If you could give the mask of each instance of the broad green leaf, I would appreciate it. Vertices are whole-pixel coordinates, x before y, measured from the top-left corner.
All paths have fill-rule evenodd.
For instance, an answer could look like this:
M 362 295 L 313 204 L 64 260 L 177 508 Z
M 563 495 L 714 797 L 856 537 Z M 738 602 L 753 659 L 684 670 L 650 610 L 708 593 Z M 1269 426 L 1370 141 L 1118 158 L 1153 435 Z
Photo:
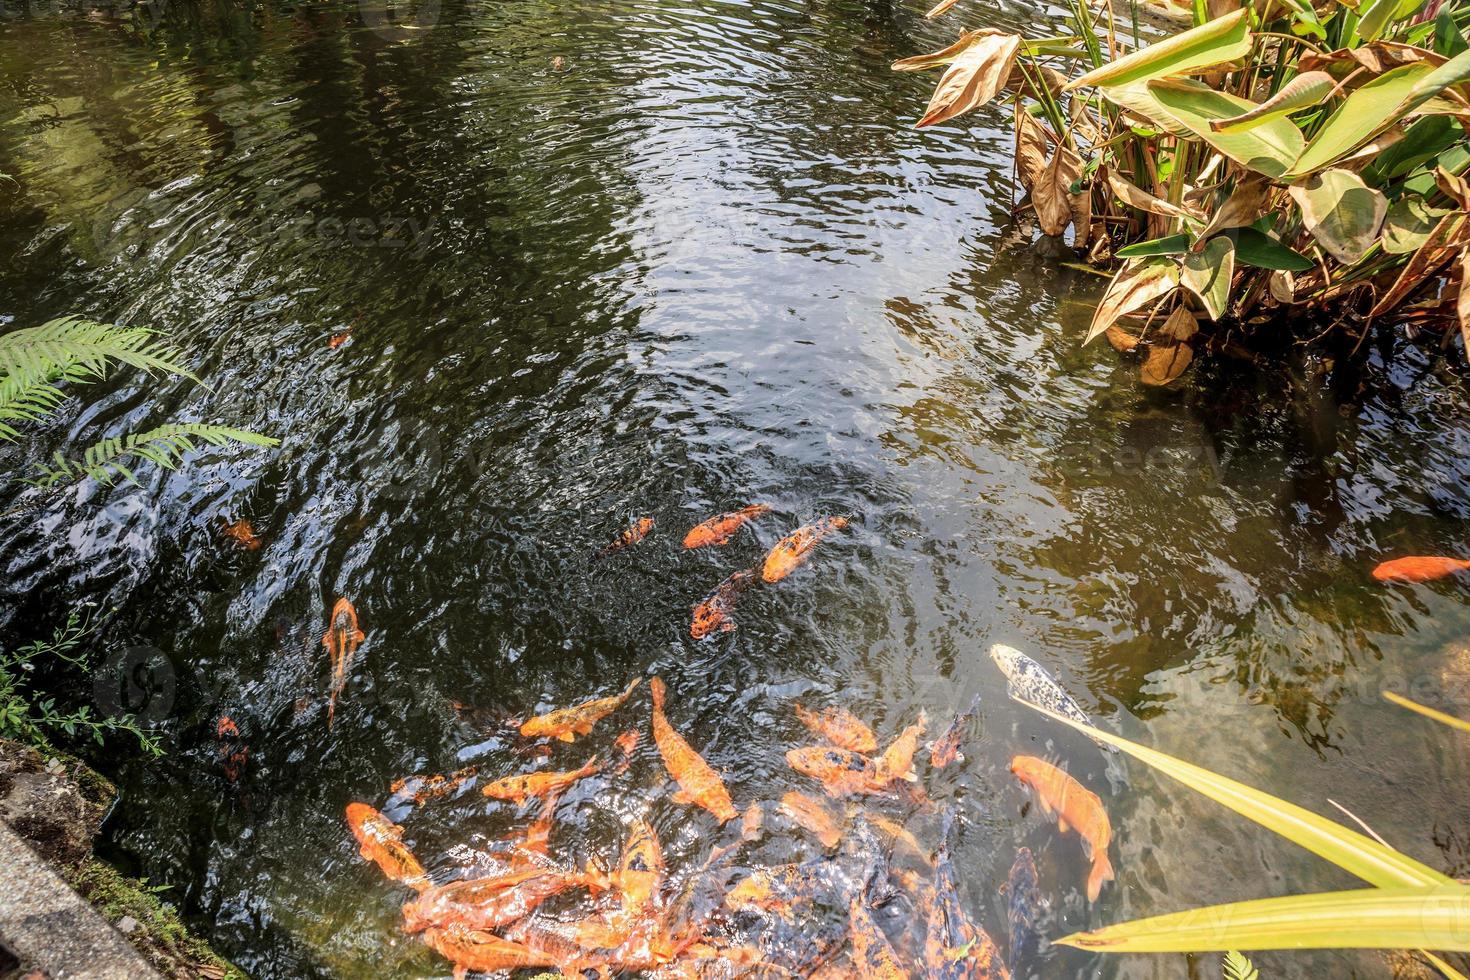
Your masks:
M 1350 93 L 1301 153 L 1283 179 L 1294 179 L 1323 169 L 1356 148 L 1370 137 L 1404 117 L 1401 107 L 1418 82 L 1435 70 L 1427 63 L 1411 63 L 1387 71 Z
M 1366 186 L 1361 177 L 1347 170 L 1335 169 L 1325 171 L 1289 188 L 1289 192 L 1301 211 L 1305 227 L 1326 251 L 1344 265 L 1353 265 L 1360 261 L 1376 240 L 1388 208 L 1387 198 L 1380 192 Z
M 1191 240 L 1189 234 L 1179 234 L 1129 245 L 1117 250 L 1116 255 L 1121 258 L 1138 258 L 1171 255 L 1183 255 L 1188 251 Z
M 1387 254 L 1406 254 L 1416 251 L 1427 239 L 1440 218 L 1449 212 L 1443 209 L 1432 208 L 1419 195 L 1405 194 L 1391 204 L 1385 217 L 1382 231 L 1381 246 Z
M 1197 137 L 1227 157 L 1253 170 L 1273 178 L 1281 176 L 1301 154 L 1305 141 L 1300 130 L 1288 119 L 1276 118 L 1242 132 L 1215 132 L 1210 127 L 1210 121 L 1237 117 L 1258 108 L 1255 103 L 1187 79 L 1149 82 L 1148 89 L 1165 111 Z
M 1368 0 L 1360 7 L 1360 18 L 1356 28 L 1359 37 L 1366 42 L 1371 42 L 1380 37 L 1387 25 L 1396 18 L 1402 0 Z
M 1428 72 L 1416 83 L 1408 94 L 1404 105 L 1400 110 L 1401 115 L 1407 115 L 1451 86 L 1459 84 L 1470 78 L 1470 49 L 1461 52 L 1442 65 Z
M 1027 706 L 1096 740 L 1113 746 L 1225 806 L 1379 888 L 1456 884 L 1451 878 L 1375 840 L 1310 811 L 1239 782 L 1023 700 Z
M 1435 42 L 1435 52 L 1448 57 L 1452 57 L 1467 49 L 1467 45 L 1452 17 L 1450 4 L 1442 6 L 1434 22 Z
M 1101 66 L 1068 83 L 1064 92 L 1087 86 L 1118 86 L 1178 75 L 1245 57 L 1251 50 L 1247 8 L 1243 8 Z
M 1200 299 L 1210 317 L 1217 320 L 1223 315 L 1228 305 L 1230 288 L 1234 270 L 1235 257 L 1233 244 L 1228 236 L 1220 235 L 1208 240 L 1202 250 L 1189 252 L 1183 260 L 1180 276 L 1181 283 Z
M 1322 71 L 1309 71 L 1297 76 L 1272 97 L 1252 110 L 1231 118 L 1209 121 L 1210 128 L 1216 132 L 1237 132 L 1252 128 L 1266 121 L 1285 116 L 1297 110 L 1319 104 L 1333 91 L 1335 84 L 1333 77 Z
M 1190 952 L 1274 949 L 1373 948 L 1378 949 L 1420 948 L 1470 952 L 1470 886 L 1451 884 L 1425 887 L 1384 887 L 1262 899 L 1213 906 L 1127 922 L 1090 932 L 1076 933 L 1054 941 L 1058 944 L 1106 952 Z
M 1421 117 L 1408 126 L 1403 139 L 1381 153 L 1363 173 L 1367 182 L 1374 185 L 1406 175 L 1419 166 L 1433 159 L 1455 143 L 1462 130 L 1451 118 L 1437 115 Z
M 1393 692 L 1385 691 L 1384 697 L 1394 703 L 1451 727 L 1464 731 L 1470 732 L 1470 722 L 1418 703 Z
M 1155 124 L 1160 130 L 1182 138 L 1190 138 L 1195 134 L 1165 110 L 1150 90 L 1146 81 L 1116 86 L 1103 86 L 1098 89 L 1102 95 L 1110 101 L 1131 111 Z M 1153 131 L 1142 131 L 1135 126 L 1132 131 L 1145 139 L 1151 139 L 1159 134 Z
M 1179 271 L 1174 262 L 1166 258 L 1130 259 L 1114 276 L 1096 310 L 1084 345 L 1101 335 L 1122 316 L 1136 311 L 1163 298 L 1173 291 L 1179 285 Z
M 1235 256 L 1238 263 L 1258 268 L 1294 272 L 1307 271 L 1315 265 L 1309 258 L 1289 248 L 1276 239 L 1254 228 L 1244 228 L 1231 233 L 1235 239 Z

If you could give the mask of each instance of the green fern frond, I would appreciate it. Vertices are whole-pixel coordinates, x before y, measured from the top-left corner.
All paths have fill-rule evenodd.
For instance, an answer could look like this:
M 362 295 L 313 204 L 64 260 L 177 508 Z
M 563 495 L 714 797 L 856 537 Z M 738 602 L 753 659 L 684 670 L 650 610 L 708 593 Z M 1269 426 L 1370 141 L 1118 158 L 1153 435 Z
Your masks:
M 28 482 L 40 486 L 51 486 L 84 478 L 92 478 L 111 485 L 118 477 L 135 484 L 139 483 L 124 460 L 145 460 L 170 470 L 175 469 L 186 454 L 196 448 L 196 441 L 218 446 L 233 442 L 266 447 L 278 445 L 277 439 L 230 427 L 198 423 L 167 424 L 145 432 L 104 439 L 88 449 L 79 460 L 68 460 L 59 453 L 54 456 L 54 465 L 37 464 L 38 476 Z
M 100 379 L 113 361 L 152 371 L 166 372 L 197 380 L 182 363 L 180 351 L 158 340 L 155 332 L 147 328 L 114 325 L 75 316 L 65 316 L 34 327 L 24 328 L 0 335 L 0 383 L 27 386 L 54 381 L 63 376 L 73 380 Z
M 1225 952 L 1222 962 L 1222 980 L 1259 980 L 1259 973 L 1250 960 L 1239 952 L 1234 950 Z

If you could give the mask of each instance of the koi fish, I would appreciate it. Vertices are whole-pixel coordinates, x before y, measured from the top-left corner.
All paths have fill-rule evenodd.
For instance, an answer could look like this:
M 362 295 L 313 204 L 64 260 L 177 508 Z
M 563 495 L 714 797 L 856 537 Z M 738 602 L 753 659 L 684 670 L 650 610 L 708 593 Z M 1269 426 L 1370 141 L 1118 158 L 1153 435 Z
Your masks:
M 1076 830 L 1082 840 L 1085 854 L 1092 863 L 1086 886 L 1089 901 L 1096 901 L 1104 882 L 1114 880 L 1114 872 L 1108 857 L 1111 834 L 1110 822 L 1099 798 L 1065 772 L 1036 757 L 1015 756 L 1010 767 L 1022 782 L 1034 790 L 1046 815 L 1056 814 L 1060 831 Z
M 981 697 L 977 694 L 965 711 L 956 714 L 946 731 L 930 745 L 930 764 L 937 769 L 942 769 L 956 760 L 963 761 L 963 755 L 960 751 L 960 745 L 966 730 L 978 707 Z
M 549 842 L 554 823 L 555 813 L 561 790 L 557 789 L 544 794 L 541 812 L 536 821 L 530 825 L 521 836 L 508 838 L 518 856 L 531 859 L 547 859 L 549 855 Z
M 635 677 L 621 694 L 593 700 L 577 706 L 557 710 L 531 719 L 520 726 L 520 735 L 529 738 L 554 738 L 566 742 L 574 742 L 577 735 L 588 735 L 595 724 L 625 703 L 642 679 Z
M 857 968 L 857 975 L 865 980 L 907 980 L 909 973 L 903 967 L 894 948 L 863 905 L 862 899 L 858 896 L 850 903 L 850 924 L 854 963 Z
M 349 340 L 355 328 L 355 324 L 342 331 L 331 335 L 328 340 L 328 348 L 335 351 Z
M 671 797 L 676 803 L 697 805 L 709 811 L 723 824 L 738 815 L 721 777 L 689 744 L 669 723 L 664 713 L 665 685 L 656 675 L 650 682 L 653 704 L 653 726 L 654 739 L 668 771 L 681 788 Z
M 1009 980 L 1010 975 L 998 949 L 988 934 L 969 920 L 962 909 L 949 848 L 949 837 L 954 811 L 949 811 L 946 816 L 935 861 L 935 880 L 926 911 L 926 929 L 923 959 L 929 976 L 941 980 Z
M 798 529 L 777 543 L 767 555 L 762 568 L 762 578 L 767 583 L 777 583 L 805 563 L 811 552 L 824 537 L 833 531 L 845 528 L 849 521 L 843 517 L 828 517 Z
M 610 775 L 618 776 L 626 772 L 632 763 L 634 754 L 641 740 L 641 732 L 637 729 L 629 729 L 618 736 L 615 741 L 616 746 L 621 756 L 617 763 L 609 771 Z
M 237 726 L 229 716 L 221 716 L 216 725 L 216 752 L 221 761 L 223 770 L 227 780 L 232 784 L 236 782 L 249 756 L 249 749 L 241 737 Z
M 792 921 L 796 907 L 809 904 L 836 884 L 832 863 L 825 861 L 796 863 L 760 868 L 745 876 L 726 893 L 723 902 L 728 909 L 735 911 L 759 911 L 775 913 L 788 922 Z
M 594 757 L 579 769 L 567 772 L 538 772 L 506 777 L 487 784 L 482 791 L 485 796 L 520 803 L 531 797 L 541 797 L 563 790 L 583 778 L 599 771 L 598 760 Z
M 347 671 L 359 645 L 365 638 L 365 634 L 360 630 L 356 612 L 351 602 L 346 597 L 339 597 L 332 610 L 327 631 L 323 636 L 322 643 L 328 649 L 332 665 L 332 681 L 329 705 L 329 729 L 333 722 L 336 700 L 346 684 Z
M 1371 574 L 1378 581 L 1393 581 L 1422 583 L 1447 577 L 1466 570 L 1470 570 L 1470 560 L 1442 557 L 1424 557 L 1414 556 L 1387 561 L 1378 565 Z
M 896 845 L 901 844 L 916 858 L 925 865 L 931 865 L 932 861 L 928 851 L 904 825 L 884 815 L 875 813 L 866 813 L 866 821 Z
M 551 952 L 503 939 L 489 932 L 450 925 L 446 927 L 430 927 L 423 931 L 424 942 L 454 965 L 454 980 L 464 980 L 469 971 L 492 972 L 532 967 L 558 966 L 559 959 Z
M 694 527 L 686 535 L 683 541 L 684 549 L 695 549 L 708 546 L 724 546 L 744 524 L 771 511 L 771 506 L 767 504 L 754 504 L 707 520 Z
M 1008 680 L 1008 694 L 1014 700 L 1042 707 L 1087 725 L 1091 726 L 1091 720 L 1083 709 L 1039 663 L 1014 648 L 1001 644 L 994 644 L 991 649 L 991 656 Z M 1099 746 L 1110 752 L 1118 751 L 1104 742 L 1093 739 Z
M 674 951 L 668 937 L 662 894 L 666 871 L 663 853 L 653 826 L 644 818 L 634 822 L 622 853 L 616 880 L 621 905 L 620 916 L 614 928 L 621 931 L 621 939 L 610 957 L 623 969 L 635 972 L 654 969 L 674 958 Z
M 839 797 L 862 793 L 877 793 L 883 789 L 877 783 L 875 764 L 865 756 L 849 750 L 832 747 L 803 747 L 786 752 L 786 759 L 793 770 L 820 781 L 829 796 Z
M 876 779 L 882 785 L 897 779 L 901 779 L 911 783 L 918 782 L 913 763 L 921 739 L 927 727 L 927 713 L 921 709 L 916 723 L 907 727 L 881 755 L 876 764 Z
M 793 706 L 797 719 L 815 734 L 833 745 L 858 753 L 871 754 L 877 750 L 877 740 L 872 730 L 853 713 L 841 707 L 830 707 L 814 713 L 797 701 Z
M 714 632 L 732 632 L 738 627 L 731 617 L 739 597 L 755 580 L 754 569 L 734 572 L 692 609 L 690 634 L 693 639 L 701 639 Z
M 249 520 L 241 519 L 233 523 L 225 525 L 221 530 L 224 535 L 233 540 L 246 550 L 253 551 L 258 550 L 262 543 Z
M 405 930 L 411 934 L 432 926 L 457 926 L 472 930 L 498 930 L 527 916 L 548 899 L 574 888 L 584 888 L 594 897 L 611 886 L 606 872 L 590 861 L 584 873 L 539 869 L 498 877 L 457 881 L 429 889 L 404 906 Z
M 349 826 L 358 842 L 361 858 L 375 862 L 390 879 L 401 882 L 421 892 L 429 888 L 430 884 L 424 869 L 402 841 L 403 830 L 372 807 L 361 803 L 350 803 L 346 809 L 346 818 Z
M 654 527 L 655 523 L 651 517 L 642 517 L 636 523 L 621 533 L 618 538 L 597 552 L 595 557 L 602 558 L 628 548 L 642 541 Z
M 410 800 L 417 806 L 421 806 L 433 800 L 448 796 L 456 791 L 467 781 L 477 774 L 479 766 L 471 765 L 446 775 L 413 776 L 396 780 L 390 787 L 390 802 Z
M 818 800 L 796 791 L 789 791 L 783 795 L 780 807 L 794 822 L 814 835 L 826 849 L 831 850 L 839 844 L 842 834 L 830 810 Z
M 1013 973 L 1039 952 L 1040 940 L 1037 923 L 1042 909 L 1042 901 L 1039 889 L 1039 876 L 1032 852 L 1023 846 L 1018 852 L 1005 883 L 1001 887 L 1001 892 L 1008 895 L 1008 964 Z

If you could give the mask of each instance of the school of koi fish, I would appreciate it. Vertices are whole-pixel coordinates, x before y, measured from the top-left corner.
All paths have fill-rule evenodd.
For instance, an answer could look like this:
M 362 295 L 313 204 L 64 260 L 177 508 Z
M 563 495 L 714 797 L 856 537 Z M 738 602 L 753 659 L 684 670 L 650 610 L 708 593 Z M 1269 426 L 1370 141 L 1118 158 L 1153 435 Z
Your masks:
M 590 857 L 581 868 L 552 849 L 559 796 L 581 779 L 616 779 L 628 771 L 644 731 L 641 723 L 618 734 L 604 764 L 596 754 L 574 769 L 534 771 L 484 782 L 483 796 L 519 805 L 539 801 L 536 819 L 477 862 L 474 876 L 436 883 L 404 841 L 404 829 L 364 802 L 349 803 L 345 815 L 363 858 L 413 893 L 403 905 L 403 928 L 451 962 L 457 980 L 468 973 L 554 967 L 569 976 L 639 974 L 664 980 L 774 976 L 995 980 L 1025 969 L 1043 948 L 1037 922 L 1043 909 L 1034 857 L 1021 847 L 1005 886 L 1009 927 L 1005 952 L 964 910 L 950 847 L 957 811 L 929 795 L 918 773 L 930 721 L 924 711 L 885 742 L 856 714 L 840 706 L 813 708 L 793 700 L 789 709 L 814 740 L 785 753 L 796 784 L 779 799 L 737 806 L 719 773 L 677 729 L 663 679 L 648 678 L 648 723 L 676 804 L 703 810 L 717 822 L 718 843 L 698 867 L 670 870 L 654 828 L 645 818 L 632 821 L 619 854 Z M 1090 867 L 1082 886 L 1092 902 L 1114 875 L 1108 854 L 1112 831 L 1100 798 L 1063 770 L 1039 758 L 1018 754 L 1010 768 L 1064 832 L 1076 831 Z M 760 566 L 736 573 L 693 609 L 692 636 L 732 630 L 734 601 L 745 588 L 779 582 L 807 561 L 820 541 L 848 522 L 831 516 L 799 529 L 777 543 Z M 574 743 L 635 698 L 643 678 L 635 678 L 619 692 L 533 717 L 516 726 L 527 744 Z M 995 645 L 991 658 L 1008 679 L 1010 697 L 1085 721 L 1088 716 L 1039 663 L 1010 647 Z M 767 832 L 768 818 L 809 833 L 816 846 L 806 860 L 774 866 L 742 867 L 734 860 Z M 460 794 L 480 776 L 478 765 L 445 775 L 415 776 L 394 782 L 385 809 Z M 332 656 L 334 700 L 363 635 L 350 601 L 335 604 L 323 642 Z M 927 770 L 936 772 L 959 761 L 978 706 L 978 696 L 927 744 Z M 685 535 L 685 548 L 725 545 L 745 524 L 772 510 L 760 503 L 707 520 Z M 596 554 L 600 559 L 637 544 L 654 529 L 645 517 Z M 933 846 L 925 846 L 910 827 L 938 829 Z
M 1030 849 L 1020 847 L 1002 891 L 1008 905 L 1005 952 L 962 910 L 950 846 L 956 810 L 929 797 L 915 767 L 929 724 L 924 711 L 882 747 L 872 728 L 845 707 L 789 706 L 816 743 L 789 749 L 785 758 L 792 773 L 820 787 L 821 797 L 794 787 L 775 800 L 736 806 L 721 776 L 670 722 L 665 684 L 657 675 L 648 680 L 651 732 L 678 804 L 703 809 L 722 827 L 720 843 L 698 867 L 671 872 L 652 824 L 635 819 L 619 854 L 589 859 L 581 869 L 554 855 L 551 845 L 560 795 L 583 778 L 620 778 L 630 769 L 644 729 L 633 726 L 615 737 L 606 765 L 596 755 L 577 768 L 512 775 L 483 784 L 483 796 L 519 805 L 539 800 L 536 820 L 481 858 L 473 877 L 435 883 L 404 841 L 404 829 L 364 802 L 348 804 L 345 815 L 363 857 L 415 894 L 403 905 L 403 928 L 451 962 L 455 975 L 555 967 L 567 975 L 638 973 L 665 980 L 774 976 L 988 980 L 1027 972 L 1044 948 L 1038 870 Z M 1064 770 L 1041 758 L 1017 754 L 1009 768 L 1063 834 L 1076 833 L 1089 869 L 1080 885 L 1091 903 L 1115 875 L 1108 855 L 1113 831 L 1101 799 Z M 689 634 L 696 640 L 735 630 L 738 599 L 749 589 L 781 582 L 806 563 L 822 540 L 848 526 L 847 518 L 831 515 L 799 528 L 777 542 L 758 566 L 735 571 L 693 607 Z M 545 758 L 554 742 L 573 743 L 634 698 L 643 678 L 635 678 L 620 692 L 532 718 L 518 725 L 519 735 Z M 1041 664 L 1016 649 L 997 643 L 990 651 L 1013 699 L 1090 725 L 1088 715 Z M 332 607 L 322 641 L 331 661 L 328 727 L 365 636 L 351 601 L 341 596 Z M 803 862 L 741 870 L 734 860 L 765 833 L 767 816 L 809 834 L 819 848 Z M 451 773 L 403 778 L 391 785 L 388 805 L 422 806 L 465 791 L 481 774 L 478 764 Z M 1425 583 L 1470 572 L 1470 559 L 1412 555 L 1382 562 L 1371 573 L 1380 582 Z M 688 530 L 684 549 L 722 547 L 773 507 L 756 503 L 711 518 Z M 979 701 L 978 696 L 927 745 L 930 774 L 960 761 Z M 249 760 L 249 749 L 232 719 L 221 717 L 215 730 L 218 760 L 232 783 Z M 643 516 L 591 557 L 601 560 L 638 545 L 655 530 L 655 520 Z M 248 520 L 221 523 L 220 533 L 246 551 L 263 544 Z M 933 847 L 922 844 L 909 825 L 938 829 Z M 348 340 L 350 331 L 332 338 L 333 347 Z M 737 833 L 722 830 L 738 818 Z

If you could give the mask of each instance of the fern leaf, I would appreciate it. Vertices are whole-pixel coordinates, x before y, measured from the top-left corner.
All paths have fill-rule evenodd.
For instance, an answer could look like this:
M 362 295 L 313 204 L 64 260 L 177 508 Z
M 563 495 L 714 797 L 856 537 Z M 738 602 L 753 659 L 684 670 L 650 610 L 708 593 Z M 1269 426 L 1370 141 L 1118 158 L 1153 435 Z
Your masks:
M 279 440 L 240 429 L 201 423 L 166 424 L 150 431 L 103 439 L 85 451 L 80 460 L 67 460 L 58 453 L 53 465 L 37 464 L 37 478 L 27 481 L 40 486 L 50 486 L 85 478 L 95 479 L 111 485 L 118 476 L 136 485 L 138 481 L 124 460 L 141 459 L 171 470 L 176 468 L 186 454 L 196 448 L 196 441 L 218 446 L 231 442 L 267 447 L 277 445 Z
M 76 316 L 68 316 L 52 320 L 39 326 L 19 329 L 0 336 L 0 378 L 6 383 L 25 385 L 54 380 L 60 375 L 69 373 L 73 380 L 102 378 L 111 362 L 115 361 L 150 371 L 166 372 L 197 380 L 183 364 L 178 349 L 158 340 L 155 332 L 147 328 L 108 324 Z
M 1225 953 L 1222 960 L 1222 980 L 1259 980 L 1259 973 L 1250 960 L 1238 951 L 1231 950 Z

